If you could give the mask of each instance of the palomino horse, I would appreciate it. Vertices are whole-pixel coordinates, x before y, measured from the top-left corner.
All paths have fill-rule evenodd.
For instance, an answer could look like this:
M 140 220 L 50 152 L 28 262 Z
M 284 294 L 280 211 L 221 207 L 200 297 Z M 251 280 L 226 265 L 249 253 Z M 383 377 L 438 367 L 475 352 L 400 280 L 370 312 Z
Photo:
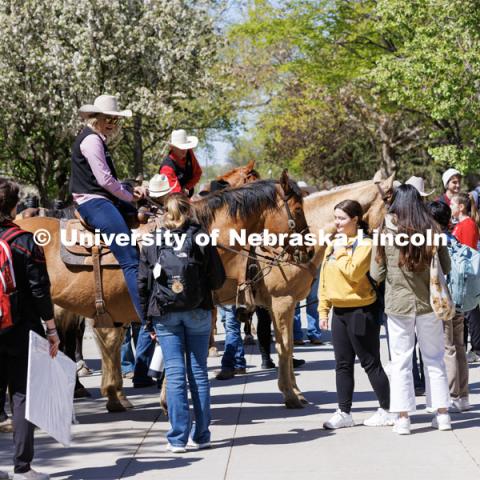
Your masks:
M 276 342 L 276 347 L 279 357 L 278 384 L 287 408 L 301 408 L 306 401 L 296 383 L 292 365 L 293 345 L 293 317 L 296 303 L 307 297 L 311 287 L 313 276 L 302 265 L 284 264 L 275 267 L 260 258 L 259 263 L 260 268 L 268 272 L 256 285 L 255 302 L 269 310 L 273 318 Z M 360 201 L 365 213 L 364 217 L 371 228 L 376 228 L 380 223 L 385 213 L 385 198 L 392 194 L 393 176 L 385 180 L 381 180 L 380 175 L 376 174 L 373 181 L 365 181 L 310 195 L 304 199 L 304 208 L 310 231 L 317 235 L 319 230 L 323 229 L 327 234 L 335 232 L 333 212 L 334 206 L 342 200 L 349 199 Z M 235 291 L 236 285 L 231 283 L 226 285 L 215 294 L 220 300 L 231 297 Z M 318 269 L 323 257 L 325 247 L 317 246 L 312 262 Z M 235 263 L 235 258 L 230 260 Z
M 257 184 L 248 184 L 238 189 L 228 189 L 226 193 L 221 192 L 213 194 L 195 204 L 201 218 L 209 223 L 211 229 L 218 228 L 221 232 L 220 241 L 227 243 L 228 232 L 232 229 L 239 231 L 244 228 L 246 235 L 262 232 L 266 228 L 275 233 L 292 233 L 292 219 L 297 232 L 307 232 L 307 226 L 302 206 L 303 198 L 296 184 L 289 179 L 285 172 L 279 182 L 269 181 L 262 181 Z M 91 318 L 95 317 L 95 294 L 92 270 L 83 266 L 75 267 L 66 266 L 60 258 L 60 225 L 57 219 L 45 217 L 36 217 L 17 221 L 18 225 L 25 230 L 36 232 L 42 229 L 48 232 L 50 240 L 44 247 L 47 268 L 51 282 L 51 291 L 53 302 L 62 307 L 83 316 Z M 103 371 L 101 392 L 108 397 L 107 406 L 108 411 L 122 411 L 131 405 L 123 394 L 120 364 L 120 349 L 123 339 L 123 329 L 97 329 L 102 353 Z M 103 293 L 107 311 L 119 323 L 130 323 L 136 315 L 127 290 L 122 271 L 118 269 L 104 268 L 102 272 L 103 280 Z M 220 252 L 229 278 L 237 278 L 238 284 L 244 280 L 244 272 L 229 268 L 229 259 L 236 257 L 231 251 Z M 306 260 L 309 252 L 300 252 L 301 259 Z

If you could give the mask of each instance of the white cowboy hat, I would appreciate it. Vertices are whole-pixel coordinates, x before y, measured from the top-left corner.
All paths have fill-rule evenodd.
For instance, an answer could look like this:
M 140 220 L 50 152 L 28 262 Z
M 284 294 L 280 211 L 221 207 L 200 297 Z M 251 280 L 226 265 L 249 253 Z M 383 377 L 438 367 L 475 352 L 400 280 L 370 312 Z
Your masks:
M 187 136 L 186 131 L 182 129 L 178 130 L 173 130 L 171 136 L 170 145 L 183 150 L 187 150 L 195 148 L 198 144 L 198 138 L 194 136 Z
M 452 168 L 448 168 L 443 174 L 442 177 L 442 181 L 444 185 L 444 186 L 446 189 L 449 182 L 453 176 L 460 176 L 461 178 L 461 173 L 456 169 Z
M 430 195 L 435 192 L 433 190 L 429 192 L 425 192 L 425 184 L 424 179 L 420 177 L 412 176 L 404 183 L 406 184 L 414 186 L 422 197 L 425 197 Z
M 83 118 L 87 118 L 95 114 L 102 114 L 111 116 L 122 117 L 132 117 L 132 110 L 119 110 L 117 101 L 116 97 L 109 95 L 101 95 L 95 99 L 93 105 L 90 104 L 84 105 L 79 109 L 80 116 Z
M 176 186 L 176 182 L 173 187 L 170 187 L 168 179 L 166 175 L 162 174 L 155 174 L 150 180 L 148 186 L 149 196 L 155 198 L 161 197 L 170 193 Z

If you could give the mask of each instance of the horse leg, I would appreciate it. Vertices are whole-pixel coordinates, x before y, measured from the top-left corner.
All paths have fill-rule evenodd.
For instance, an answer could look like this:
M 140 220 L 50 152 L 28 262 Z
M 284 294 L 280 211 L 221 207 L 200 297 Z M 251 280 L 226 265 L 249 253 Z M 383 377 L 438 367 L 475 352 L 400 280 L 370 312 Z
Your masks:
M 217 308 L 216 310 L 215 306 L 212 312 L 212 320 L 211 318 L 212 325 L 209 342 L 209 356 L 212 357 L 218 357 L 218 350 L 215 343 L 215 338 L 214 336 L 216 332 L 216 330 Z
M 163 414 L 167 417 L 168 417 L 168 413 L 167 394 L 167 380 L 166 373 L 164 373 L 161 390 L 160 393 L 160 407 Z
M 101 394 L 107 397 L 107 402 L 106 407 L 109 412 L 124 412 L 128 407 L 126 403 L 130 404 L 123 393 L 122 389 L 123 383 L 121 372 L 121 364 L 120 349 L 124 339 L 125 332 L 123 328 L 95 328 L 96 339 L 102 355 L 102 371 Z
M 272 313 L 275 332 L 277 352 L 279 356 L 278 385 L 280 390 L 284 396 L 285 404 L 287 408 L 303 408 L 303 405 L 306 400 L 301 393 L 296 384 L 293 369 L 293 327 L 294 303 L 292 299 L 283 297 L 282 299 L 278 299 L 272 298 Z

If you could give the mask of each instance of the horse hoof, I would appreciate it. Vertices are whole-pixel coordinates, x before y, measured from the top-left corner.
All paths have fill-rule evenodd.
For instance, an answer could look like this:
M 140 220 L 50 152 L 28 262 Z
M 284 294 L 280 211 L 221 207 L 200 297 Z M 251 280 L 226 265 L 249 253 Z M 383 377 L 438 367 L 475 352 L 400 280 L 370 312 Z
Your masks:
M 309 402 L 306 398 L 302 396 L 301 398 L 300 396 L 300 402 L 304 405 L 308 405 L 309 403 Z
M 134 407 L 134 405 L 126 398 L 120 398 L 120 403 L 127 409 L 133 409 Z
M 285 401 L 285 405 L 287 409 L 300 409 L 304 408 L 304 406 L 299 398 L 293 398 Z
M 220 355 L 216 347 L 213 347 L 209 348 L 209 357 L 213 357 L 215 358 L 220 356 Z
M 79 398 L 91 398 L 92 396 L 90 392 L 84 387 L 79 387 L 81 388 L 76 389 L 74 393 L 74 398 L 78 399 Z
M 111 413 L 115 413 L 124 412 L 127 410 L 122 404 L 121 402 L 117 400 L 118 401 L 108 401 L 106 405 L 107 411 Z

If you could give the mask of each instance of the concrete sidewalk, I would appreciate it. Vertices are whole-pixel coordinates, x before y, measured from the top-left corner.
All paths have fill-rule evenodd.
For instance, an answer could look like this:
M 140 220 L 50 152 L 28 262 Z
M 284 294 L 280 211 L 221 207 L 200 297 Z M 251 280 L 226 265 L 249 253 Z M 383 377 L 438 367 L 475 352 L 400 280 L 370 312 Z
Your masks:
M 256 347 L 247 347 L 248 375 L 221 382 L 212 380 L 212 450 L 177 455 L 165 452 L 165 433 L 169 426 L 158 407 L 158 389 L 133 389 L 130 379 L 126 381 L 126 392 L 136 409 L 122 414 L 108 414 L 105 409 L 105 400 L 100 397 L 99 355 L 91 335 L 87 335 L 86 348 L 88 364 L 96 370 L 95 375 L 81 380 L 93 395 L 93 399 L 75 401 L 75 407 L 79 425 L 73 426 L 74 442 L 72 448 L 64 448 L 39 431 L 36 435 L 34 468 L 51 474 L 54 479 L 142 479 L 146 479 L 272 480 L 308 478 L 375 480 L 425 479 L 448 480 L 454 478 L 477 479 L 480 475 L 480 363 L 470 366 L 471 402 L 475 408 L 468 413 L 452 414 L 454 430 L 450 432 L 435 431 L 430 426 L 431 416 L 424 411 L 424 397 L 417 397 L 418 413 L 412 419 L 412 435 L 400 437 L 392 432 L 390 427 L 372 428 L 361 425 L 362 421 L 374 412 L 377 406 L 367 378 L 360 366 L 356 365 L 356 381 L 353 414 L 358 427 L 334 431 L 322 430 L 322 425 L 336 409 L 336 402 L 333 352 L 331 345 L 296 347 L 295 356 L 306 360 L 307 364 L 296 371 L 298 384 L 311 403 L 303 410 L 286 410 L 276 384 L 276 371 L 260 371 L 261 360 Z M 0 469 L 11 471 L 12 444 L 10 434 L 0 434 Z M 212 377 L 221 359 L 208 359 Z M 223 334 L 217 337 L 222 346 Z

